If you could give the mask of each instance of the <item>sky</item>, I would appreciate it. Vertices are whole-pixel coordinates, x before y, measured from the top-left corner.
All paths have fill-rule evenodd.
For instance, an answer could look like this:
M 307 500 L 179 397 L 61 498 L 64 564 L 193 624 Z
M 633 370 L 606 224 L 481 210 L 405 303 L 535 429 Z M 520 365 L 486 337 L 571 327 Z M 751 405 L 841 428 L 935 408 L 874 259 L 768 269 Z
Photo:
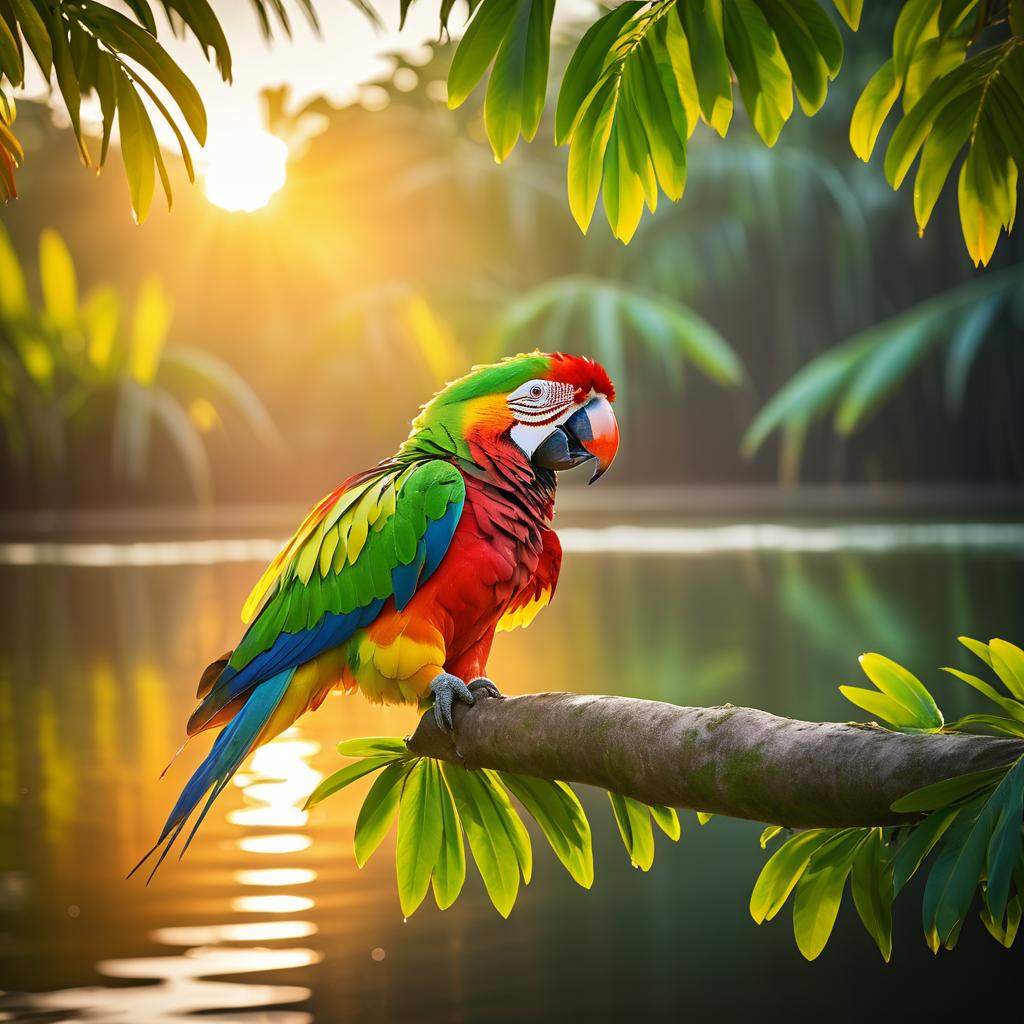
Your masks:
M 224 83 L 191 34 L 180 40 L 168 32 L 160 32 L 161 42 L 197 86 L 207 108 L 211 144 L 220 136 L 231 136 L 262 124 L 260 90 L 288 83 L 296 106 L 313 97 L 324 96 L 340 105 L 357 97 L 360 84 L 378 78 L 392 67 L 387 54 L 399 51 L 415 64 L 416 52 L 439 35 L 439 0 L 419 0 L 410 8 L 404 28 L 399 32 L 398 0 L 376 0 L 384 28 L 375 28 L 349 0 L 317 0 L 316 9 L 321 25 L 321 35 L 315 34 L 294 0 L 289 0 L 293 32 L 291 40 L 278 30 L 271 44 L 264 42 L 254 10 L 246 0 L 213 0 L 233 54 L 233 84 Z M 558 0 L 555 24 L 594 12 L 594 0 Z M 459 3 L 450 18 L 452 36 L 462 35 L 466 7 Z M 99 101 L 94 97 L 83 105 L 83 120 L 99 125 Z M 152 119 L 164 145 L 174 150 L 174 137 L 158 115 Z M 30 82 L 26 93 L 40 95 L 46 91 L 38 72 L 33 86 Z M 164 28 L 162 14 L 157 14 L 158 26 Z

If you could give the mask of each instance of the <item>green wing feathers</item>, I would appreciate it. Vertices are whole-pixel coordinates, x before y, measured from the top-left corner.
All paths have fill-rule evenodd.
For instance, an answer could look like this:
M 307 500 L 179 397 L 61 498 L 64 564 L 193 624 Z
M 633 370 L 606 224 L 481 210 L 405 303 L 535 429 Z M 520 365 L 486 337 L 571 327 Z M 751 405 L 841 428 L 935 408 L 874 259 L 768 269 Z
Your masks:
M 436 568 L 449 544 L 464 503 L 465 485 L 460 472 L 450 463 L 437 460 L 409 465 L 388 463 L 327 497 L 318 505 L 269 568 L 246 602 L 246 612 L 263 606 L 228 663 L 238 671 L 259 654 L 270 649 L 282 633 L 295 634 L 315 628 L 327 615 L 347 615 L 376 607 L 369 621 L 376 616 L 380 603 L 393 596 L 400 608 L 410 599 L 418 583 Z

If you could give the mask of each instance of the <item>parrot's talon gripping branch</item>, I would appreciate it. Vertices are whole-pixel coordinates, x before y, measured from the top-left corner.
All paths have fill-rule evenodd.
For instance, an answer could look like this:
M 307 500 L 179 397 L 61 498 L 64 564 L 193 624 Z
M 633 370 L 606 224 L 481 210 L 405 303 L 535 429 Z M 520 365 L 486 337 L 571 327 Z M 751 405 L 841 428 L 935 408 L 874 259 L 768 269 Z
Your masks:
M 441 673 L 432 680 L 429 688 L 434 696 L 433 713 L 438 727 L 451 736 L 454 736 L 453 706 L 456 699 L 460 700 L 471 707 L 477 701 L 472 686 L 468 686 L 462 679 L 449 673 Z
M 474 697 L 478 697 L 482 694 L 489 698 L 505 699 L 503 695 L 494 682 L 486 677 L 481 676 L 472 680 L 467 684 L 468 688 Z

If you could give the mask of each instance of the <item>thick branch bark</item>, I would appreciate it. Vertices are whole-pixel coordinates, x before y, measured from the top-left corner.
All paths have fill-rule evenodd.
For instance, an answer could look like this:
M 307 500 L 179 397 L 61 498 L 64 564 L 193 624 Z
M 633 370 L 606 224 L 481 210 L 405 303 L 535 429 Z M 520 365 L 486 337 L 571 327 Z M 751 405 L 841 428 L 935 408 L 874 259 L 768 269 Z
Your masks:
M 694 708 L 623 697 L 546 693 L 498 700 L 479 698 L 475 706 L 456 705 L 456 747 L 427 712 L 408 742 L 412 752 L 464 763 L 467 767 L 488 768 L 603 787 L 647 802 L 802 828 L 892 824 L 908 819 L 889 810 L 892 802 L 907 792 L 958 775 L 1009 763 L 1024 752 L 1024 741 L 969 735 L 917 735 L 892 732 L 877 727 L 795 721 L 753 709 L 732 707 Z

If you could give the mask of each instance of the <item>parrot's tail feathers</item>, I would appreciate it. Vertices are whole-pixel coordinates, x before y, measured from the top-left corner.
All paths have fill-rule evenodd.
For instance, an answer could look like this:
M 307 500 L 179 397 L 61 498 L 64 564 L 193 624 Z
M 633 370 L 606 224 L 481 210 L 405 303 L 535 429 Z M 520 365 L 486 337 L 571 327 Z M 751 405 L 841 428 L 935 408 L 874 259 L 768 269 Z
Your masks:
M 186 736 L 186 738 L 175 752 L 170 760 L 160 774 L 159 778 L 163 778 L 183 751 L 190 737 Z
M 188 819 L 205 795 L 210 793 L 181 851 L 185 851 L 217 797 L 254 747 L 288 687 L 295 670 L 288 669 L 255 687 L 235 716 L 220 733 L 209 753 L 186 784 L 168 817 L 158 840 L 129 873 L 129 878 L 159 849 L 159 856 L 149 876 L 150 881 L 183 830 Z
M 198 686 L 196 695 L 197 699 L 203 699 L 209 694 L 227 666 L 233 651 L 228 651 L 218 659 L 210 663 L 202 673 Z

